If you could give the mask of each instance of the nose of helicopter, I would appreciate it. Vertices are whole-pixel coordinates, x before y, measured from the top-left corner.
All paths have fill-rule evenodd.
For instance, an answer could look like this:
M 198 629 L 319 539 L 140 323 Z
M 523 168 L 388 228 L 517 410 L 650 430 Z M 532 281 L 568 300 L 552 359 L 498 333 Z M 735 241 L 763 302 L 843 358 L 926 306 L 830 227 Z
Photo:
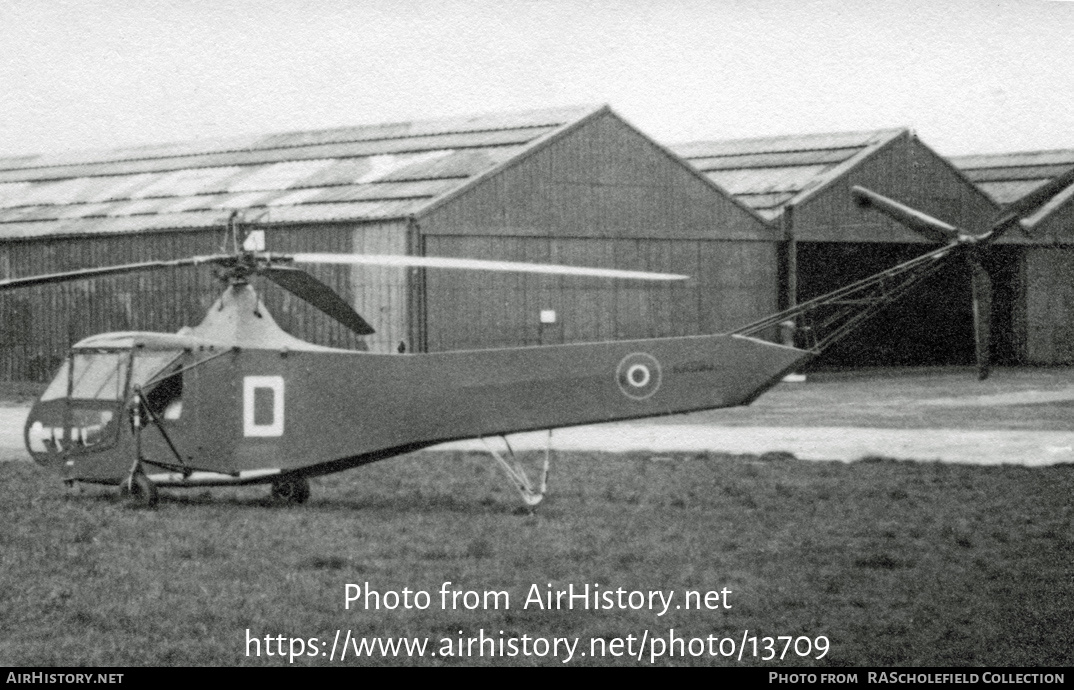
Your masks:
M 30 409 L 24 428 L 24 440 L 27 449 L 37 463 L 53 471 L 59 471 L 65 475 L 73 464 L 72 460 L 80 454 L 103 450 L 114 445 L 118 434 L 121 405 L 114 401 L 79 401 L 75 406 L 68 399 L 41 400 Z

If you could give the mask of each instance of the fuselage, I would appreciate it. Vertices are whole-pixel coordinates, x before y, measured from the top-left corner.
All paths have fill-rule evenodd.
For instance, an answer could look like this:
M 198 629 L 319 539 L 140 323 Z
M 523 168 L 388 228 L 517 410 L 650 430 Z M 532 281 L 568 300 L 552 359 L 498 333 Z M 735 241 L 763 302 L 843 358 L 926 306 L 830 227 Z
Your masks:
M 59 471 L 65 479 L 116 484 L 128 476 L 135 458 L 140 456 L 151 479 L 165 485 L 248 483 L 290 474 L 320 475 L 450 440 L 645 417 L 747 404 L 814 353 L 738 335 L 700 336 L 407 355 L 388 355 L 320 347 L 292 338 L 274 323 L 249 286 L 235 285 L 213 306 L 202 325 L 177 334 L 123 333 L 98 335 L 78 343 L 56 378 L 30 412 L 26 427 L 27 446 L 36 461 Z

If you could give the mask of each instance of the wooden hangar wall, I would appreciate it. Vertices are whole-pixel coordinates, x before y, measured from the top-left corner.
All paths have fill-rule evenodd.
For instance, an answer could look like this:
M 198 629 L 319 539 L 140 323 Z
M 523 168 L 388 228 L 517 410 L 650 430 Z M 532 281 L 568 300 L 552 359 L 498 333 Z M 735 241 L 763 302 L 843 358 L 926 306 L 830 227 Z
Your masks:
M 1024 263 L 1024 284 L 1026 288 L 1025 312 L 1027 325 L 1025 362 L 1030 364 L 1051 365 L 1074 363 L 1074 247 L 1027 247 Z
M 609 111 L 584 121 L 420 215 L 415 225 L 426 255 L 529 261 L 678 273 L 694 276 L 690 281 L 673 284 L 588 278 L 425 270 L 421 348 L 430 351 L 638 338 L 724 332 L 775 310 L 778 302 L 778 236 L 769 226 L 684 163 Z
M 1026 247 L 1024 262 L 1025 310 L 1027 326 L 1026 345 L 1026 362 L 1033 364 L 1074 364 L 1074 200 L 1068 195 L 1067 199 L 1034 228 L 1033 236 L 1038 245 Z

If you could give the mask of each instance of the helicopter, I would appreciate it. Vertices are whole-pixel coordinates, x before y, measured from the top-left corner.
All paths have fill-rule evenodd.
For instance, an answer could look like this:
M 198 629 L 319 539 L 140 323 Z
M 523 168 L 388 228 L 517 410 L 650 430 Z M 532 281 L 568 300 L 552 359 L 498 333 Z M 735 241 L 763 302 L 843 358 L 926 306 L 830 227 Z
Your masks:
M 428 353 L 384 354 L 326 347 L 302 341 L 279 327 L 258 297 L 250 279 L 256 276 L 272 281 L 362 336 L 374 330 L 346 301 L 298 265 L 331 263 L 448 269 L 534 272 L 628 280 L 684 280 L 687 275 L 434 257 L 343 254 L 279 254 L 265 251 L 263 230 L 239 232 L 234 213 L 228 223 L 233 250 L 213 255 L 95 268 L 0 281 L 0 290 L 181 266 L 215 266 L 225 288 L 199 325 L 171 333 L 135 332 L 103 333 L 78 341 L 27 417 L 23 439 L 32 458 L 73 486 L 76 482 L 117 486 L 136 505 L 153 506 L 158 500 L 157 488 L 271 484 L 271 496 L 285 504 L 302 504 L 310 498 L 309 478 L 334 473 L 453 440 L 492 437 L 537 430 L 550 429 L 746 405 L 936 271 L 958 259 L 970 263 L 979 378 L 989 375 L 990 281 L 980 259 L 983 251 L 1031 210 L 1074 181 L 1074 169 L 1005 210 L 986 232 L 972 234 L 865 188 L 851 190 L 859 204 L 876 209 L 942 246 L 880 273 L 723 334 Z M 506 456 L 485 444 L 529 509 L 541 503 L 547 492 L 550 446 L 536 481 L 531 479 L 508 445 Z M 791 329 L 786 343 L 764 338 L 780 328 Z

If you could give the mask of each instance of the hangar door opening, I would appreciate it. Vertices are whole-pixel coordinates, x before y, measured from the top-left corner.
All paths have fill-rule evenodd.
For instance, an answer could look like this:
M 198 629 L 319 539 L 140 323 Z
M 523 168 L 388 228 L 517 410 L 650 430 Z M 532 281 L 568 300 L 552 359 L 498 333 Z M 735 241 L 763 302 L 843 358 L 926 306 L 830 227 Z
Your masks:
M 881 311 L 857 330 L 830 347 L 814 364 L 819 368 L 846 368 L 880 366 L 969 365 L 975 362 L 971 287 L 966 263 L 955 259 L 938 272 L 917 284 L 909 294 Z M 874 243 L 801 242 L 797 247 L 798 301 L 803 302 L 919 256 L 929 250 L 929 245 Z M 993 283 L 993 303 L 991 324 L 993 364 L 1011 364 L 1019 360 L 1014 315 L 1019 291 L 1022 250 L 1013 246 L 991 247 L 985 262 Z

